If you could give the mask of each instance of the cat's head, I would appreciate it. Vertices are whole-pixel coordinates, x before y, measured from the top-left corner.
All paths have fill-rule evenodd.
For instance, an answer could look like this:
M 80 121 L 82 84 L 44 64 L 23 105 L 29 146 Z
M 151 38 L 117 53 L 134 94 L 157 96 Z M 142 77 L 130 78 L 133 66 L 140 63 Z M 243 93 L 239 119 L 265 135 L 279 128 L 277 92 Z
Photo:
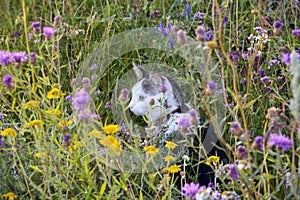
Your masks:
M 130 109 L 135 115 L 142 116 L 147 116 L 151 122 L 152 122 L 163 117 L 177 109 L 188 109 L 184 102 L 184 98 L 182 93 L 177 83 L 171 78 L 152 71 L 149 71 L 134 63 L 133 64 L 133 69 L 137 77 L 137 81 L 134 85 L 131 90 L 132 94 L 132 98 L 129 104 Z

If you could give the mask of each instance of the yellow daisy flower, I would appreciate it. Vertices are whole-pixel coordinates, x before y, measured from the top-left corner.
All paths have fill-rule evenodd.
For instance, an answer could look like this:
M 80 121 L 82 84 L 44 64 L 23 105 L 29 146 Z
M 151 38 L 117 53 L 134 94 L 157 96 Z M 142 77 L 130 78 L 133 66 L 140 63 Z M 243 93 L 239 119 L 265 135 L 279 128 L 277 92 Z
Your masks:
M 69 147 L 69 152 L 71 152 L 71 153 L 77 150 L 78 148 L 83 147 L 83 142 L 81 141 L 75 141 L 74 144 Z
M 40 102 L 39 101 L 31 100 L 27 102 L 26 102 L 24 106 L 25 109 L 30 109 L 31 110 L 39 107 L 40 106 Z
M 71 120 L 67 120 L 69 121 L 62 121 L 58 123 L 58 126 L 61 127 L 67 126 L 67 127 L 72 125 L 73 123 L 73 121 Z
M 159 150 L 159 149 L 153 146 L 147 146 L 142 149 L 147 152 L 145 153 L 147 154 L 154 154 L 158 152 Z
M 10 192 L 7 193 L 3 195 L 2 196 L 7 199 L 12 200 L 16 199 L 17 197 L 14 193 Z
M 170 141 L 166 141 L 165 147 L 169 149 L 175 149 L 178 145 L 175 143 Z
M 47 153 L 46 152 L 42 152 L 42 153 L 39 152 L 35 154 L 36 159 L 37 158 L 46 157 Z
M 170 166 L 168 169 L 169 173 L 176 173 L 180 171 L 181 171 L 181 170 L 180 166 L 179 166 L 175 164 L 175 165 Z
M 103 127 L 103 131 L 104 130 L 106 134 L 112 134 L 116 133 L 119 129 L 119 126 L 118 125 L 110 124 L 111 125 L 107 125 Z
M 218 163 L 220 159 L 220 157 L 216 156 L 210 156 L 205 163 L 205 164 L 210 165 L 211 165 L 212 162 L 215 166 L 216 164 L 217 163 Z
M 114 137 L 109 135 L 103 138 L 104 139 L 99 140 L 100 144 L 101 144 L 105 147 L 111 148 L 114 152 L 115 154 L 120 155 L 121 151 L 121 146 L 117 139 Z
M 164 159 L 165 162 L 167 162 L 175 160 L 175 157 L 168 155 L 170 156 L 166 156 Z
M 62 113 L 60 110 L 56 109 L 52 109 L 48 110 L 45 112 L 51 115 L 53 115 L 53 114 L 57 116 L 61 115 Z
M 90 132 L 89 131 L 88 136 L 93 137 L 99 138 L 104 135 L 103 134 L 103 133 L 99 131 L 95 130 L 94 130 Z
M 24 125 L 25 129 L 27 127 L 32 127 L 36 128 L 37 126 L 41 126 L 45 123 L 41 120 L 33 120 L 29 122 Z
M 8 135 L 11 137 L 16 137 L 17 136 L 17 132 L 12 128 L 9 128 L 5 129 L 5 130 L 1 132 L 2 136 L 4 137 Z
M 62 96 L 61 91 L 57 88 L 53 88 L 52 90 L 48 92 L 47 97 L 49 99 L 54 99 L 55 98 L 56 99 L 61 97 Z

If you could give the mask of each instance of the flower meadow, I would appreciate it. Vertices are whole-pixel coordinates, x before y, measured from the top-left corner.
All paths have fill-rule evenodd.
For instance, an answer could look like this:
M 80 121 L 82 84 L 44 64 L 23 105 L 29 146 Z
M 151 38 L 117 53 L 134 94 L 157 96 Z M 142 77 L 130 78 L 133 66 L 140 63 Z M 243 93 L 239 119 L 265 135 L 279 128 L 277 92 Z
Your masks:
M 300 116 L 300 2 L 296 0 L 271 1 L 267 0 L 223 1 L 218 0 L 200 1 L 195 0 L 109 1 L 86 0 L 81 2 L 72 0 L 59 1 L 1 0 L 0 32 L 0 199 L 186 199 L 190 200 L 211 199 L 300 199 Z M 153 127 L 148 127 L 146 118 L 133 116 L 128 107 L 131 96 L 130 88 L 123 87 L 120 91 L 114 89 L 119 86 L 118 78 L 123 76 L 132 69 L 132 62 L 143 63 L 160 63 L 178 71 L 191 86 L 193 109 L 200 113 L 203 120 L 211 122 L 214 98 L 219 95 L 223 100 L 224 117 L 220 121 L 223 125 L 219 133 L 230 157 L 229 163 L 223 162 L 217 154 L 197 161 L 187 152 L 183 155 L 178 155 L 175 150 L 179 144 L 168 140 L 161 146 L 152 138 Z M 142 27 L 150 27 L 156 35 L 162 36 L 168 45 L 168 51 L 152 48 L 129 51 L 115 58 L 103 72 L 97 73 L 102 62 L 90 64 L 87 60 L 91 54 L 105 58 L 105 52 L 112 51 L 105 44 L 115 35 Z M 188 49 L 190 40 L 207 50 L 206 64 L 200 66 L 169 53 L 179 47 Z M 198 167 L 201 162 L 213 169 L 216 178 L 206 185 L 199 184 Z M 180 118 L 178 122 L 181 131 L 189 131 L 194 124 L 195 111 L 190 111 L 190 118 Z M 213 80 L 205 73 L 210 64 L 210 59 L 220 72 L 219 82 Z M 78 78 L 84 67 L 91 76 Z M 128 157 L 130 153 L 137 155 L 132 163 Z M 167 88 L 162 85 L 159 90 L 164 94 Z M 163 163 L 163 167 L 155 167 L 158 162 Z M 191 145 L 190 150 L 199 148 Z M 142 137 L 144 128 L 147 135 Z M 100 49 L 95 54 L 93 49 Z

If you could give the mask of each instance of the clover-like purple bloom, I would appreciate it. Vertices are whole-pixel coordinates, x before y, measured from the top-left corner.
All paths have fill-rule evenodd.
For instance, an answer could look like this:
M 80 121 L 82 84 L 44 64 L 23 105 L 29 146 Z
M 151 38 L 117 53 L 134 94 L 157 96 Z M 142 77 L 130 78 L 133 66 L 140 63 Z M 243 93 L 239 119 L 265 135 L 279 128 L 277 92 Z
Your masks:
M 164 93 L 168 90 L 167 89 L 165 85 L 161 85 L 160 87 L 160 91 L 163 93 Z
M 277 29 L 281 29 L 283 27 L 283 23 L 281 21 L 277 20 L 276 20 L 273 25 L 274 28 Z
M 253 146 L 255 149 L 262 150 L 263 148 L 263 137 L 261 136 L 256 136 L 254 140 L 254 142 Z
M 277 134 L 271 134 L 268 141 L 268 146 L 271 147 L 275 146 L 284 151 L 286 151 L 291 148 L 292 148 L 292 142 L 290 138 L 286 136 Z
M 43 30 L 44 35 L 48 38 L 54 37 L 53 36 L 56 30 L 54 29 L 56 28 L 48 27 L 44 27 Z
M 7 74 L 3 77 L 3 84 L 4 84 L 8 87 L 14 87 L 13 82 L 12 84 L 12 79 L 13 79 L 11 75 Z
M 213 81 L 209 81 L 207 84 L 208 91 L 211 93 L 212 93 L 216 92 L 217 88 L 217 84 Z
M 178 127 L 181 128 L 187 128 L 192 125 L 191 118 L 192 117 L 185 116 L 181 116 L 178 120 Z
M 237 147 L 236 154 L 237 154 L 239 158 L 247 158 L 246 146 L 245 148 L 245 146 L 241 146 L 241 145 Z
M 28 60 L 28 58 L 26 54 L 26 52 L 14 52 L 16 53 L 12 53 L 12 62 L 16 63 L 20 63 L 24 62 Z
M 195 13 L 193 17 L 193 20 L 200 20 L 205 17 L 205 14 L 198 11 L 198 12 Z
M 292 30 L 292 34 L 296 37 L 300 37 L 300 29 L 294 29 L 296 30 Z
M 237 170 L 236 169 L 235 165 L 231 164 L 229 167 L 229 169 L 228 173 L 232 178 L 234 180 L 238 178 L 239 176 L 239 174 Z
M 4 66 L 6 66 L 10 63 L 11 59 L 11 56 L 9 52 L 7 51 L 0 51 L 0 64 Z
M 268 84 L 270 80 L 271 79 L 267 76 L 265 76 L 261 78 L 261 81 L 266 84 Z
M 290 62 L 290 53 L 283 53 L 281 57 L 282 62 L 286 63 L 284 64 L 289 64 Z
M 181 187 L 182 195 L 189 199 L 195 196 L 198 192 L 200 188 L 198 183 L 196 184 L 192 182 L 189 184 L 190 183 L 185 183 L 184 187 Z

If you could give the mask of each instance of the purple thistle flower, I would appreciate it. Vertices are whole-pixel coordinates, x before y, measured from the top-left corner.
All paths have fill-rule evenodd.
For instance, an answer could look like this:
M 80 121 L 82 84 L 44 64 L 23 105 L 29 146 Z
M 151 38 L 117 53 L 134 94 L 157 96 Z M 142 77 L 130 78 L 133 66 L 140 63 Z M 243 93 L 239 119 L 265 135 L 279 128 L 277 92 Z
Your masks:
M 217 84 L 213 81 L 209 81 L 207 84 L 208 93 L 213 94 L 216 92 L 217 88 Z
M 200 20 L 205 17 L 205 14 L 198 11 L 198 12 L 195 13 L 193 17 L 193 20 Z
M 187 116 L 181 116 L 178 120 L 178 127 L 181 128 L 185 129 L 192 125 L 191 120 L 191 118 Z
M 61 16 L 55 16 L 54 19 L 55 22 L 59 22 L 61 20 Z
M 198 26 L 195 32 L 196 32 L 197 40 L 200 41 L 205 41 L 206 39 L 206 29 L 202 26 Z
M 258 82 L 258 77 L 254 77 L 253 80 L 254 84 L 257 84 Z
M 292 30 L 292 34 L 297 38 L 300 38 L 300 29 L 294 29 L 296 30 Z
M 160 18 L 160 12 L 158 10 L 154 10 L 151 14 L 151 17 L 156 18 Z
M 30 58 L 30 62 L 33 64 L 35 64 L 37 60 L 37 57 L 35 52 L 31 52 L 33 53 L 30 53 L 29 58 Z
M 112 107 L 112 106 L 111 102 L 106 102 L 104 107 L 107 109 L 111 109 Z
M 228 16 L 225 16 L 222 22 L 223 25 L 227 23 L 228 23 Z
M 6 74 L 3 78 L 3 84 L 4 84 L 8 87 L 12 87 L 13 89 L 14 85 L 12 82 L 12 76 L 8 74 Z
M 79 110 L 83 111 L 85 109 L 85 105 L 89 103 L 90 99 L 90 96 L 88 92 L 83 89 L 79 90 L 72 98 L 72 104 L 74 108 L 77 111 L 81 111 Z
M 239 60 L 240 56 L 240 54 L 238 50 L 234 50 L 236 51 L 233 51 L 230 53 L 233 61 L 237 62 Z
M 160 87 L 160 91 L 163 93 L 164 93 L 168 90 L 167 89 L 165 85 L 161 85 Z
M 265 92 L 267 93 L 271 91 L 271 88 L 269 87 L 265 87 Z
M 230 130 L 233 134 L 237 136 L 241 136 L 243 132 L 243 130 L 239 122 L 232 122 L 230 126 Z
M 20 63 L 24 62 L 28 60 L 28 58 L 26 54 L 26 52 L 14 52 L 16 53 L 12 53 L 12 62 L 16 63 Z
M 213 35 L 211 31 L 208 29 L 206 31 L 206 41 L 211 41 L 213 39 Z
M 246 147 L 242 146 L 238 146 L 236 152 L 238 159 L 247 158 L 247 156 Z
M 189 199 L 193 199 L 191 198 L 194 197 L 196 195 L 200 188 L 198 183 L 196 184 L 192 182 L 190 184 L 186 183 L 185 183 L 184 187 L 181 187 L 182 195 Z
M 281 21 L 277 20 L 276 20 L 273 25 L 274 28 L 277 29 L 281 29 L 283 27 L 283 23 Z
M 229 169 L 228 174 L 233 178 L 231 179 L 236 180 L 239 176 L 239 174 L 235 167 L 236 166 L 232 164 L 229 166 Z
M 283 63 L 284 62 L 287 66 L 290 62 L 290 53 L 282 53 L 281 59 Z
M 246 85 L 247 83 L 247 78 L 242 78 L 240 81 L 240 82 L 242 85 Z
M 185 44 L 187 40 L 186 36 L 186 32 L 182 30 L 179 30 L 177 33 L 177 40 L 178 44 L 182 44 L 181 45 Z
M 261 150 L 263 149 L 263 137 L 261 136 L 256 136 L 254 140 L 253 147 L 254 149 Z
M 269 84 L 270 82 L 270 78 L 267 76 L 265 76 L 261 78 L 261 81 L 266 84 Z
M 246 74 L 246 70 L 245 69 L 241 69 L 239 73 L 241 77 Z
M 44 35 L 48 38 L 54 37 L 53 36 L 56 30 L 54 29 L 56 28 L 48 27 L 44 27 L 43 30 Z
M 271 147 L 275 146 L 280 150 L 286 151 L 291 148 L 292 148 L 292 142 L 290 138 L 286 136 L 277 134 L 270 134 L 270 136 L 268 140 L 268 146 Z
M 258 71 L 260 76 L 263 77 L 265 73 L 265 70 L 263 69 L 259 69 Z
M 11 58 L 10 60 L 11 54 L 7 51 L 0 51 L 0 64 L 4 66 L 7 66 L 11 60 Z
M 90 84 L 90 79 L 86 77 L 85 76 L 82 80 L 82 84 L 85 85 L 89 86 Z
M 63 142 L 65 143 L 69 143 L 71 138 L 71 136 L 69 135 L 64 135 L 63 138 Z
M 31 26 L 33 28 L 34 32 L 39 33 L 41 29 L 41 23 L 39 22 L 33 22 Z

